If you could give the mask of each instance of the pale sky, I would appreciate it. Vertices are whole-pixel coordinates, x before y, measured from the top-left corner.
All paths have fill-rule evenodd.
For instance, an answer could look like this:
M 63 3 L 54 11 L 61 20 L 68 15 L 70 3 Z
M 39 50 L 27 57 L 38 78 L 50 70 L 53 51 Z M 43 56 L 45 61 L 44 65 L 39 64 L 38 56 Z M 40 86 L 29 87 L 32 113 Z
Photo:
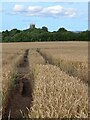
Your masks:
M 80 31 L 87 30 L 88 28 L 88 4 L 87 0 L 84 1 L 86 2 L 59 2 L 60 0 L 56 0 L 59 1 L 57 2 L 54 0 L 54 2 L 26 2 L 26 0 L 21 2 L 10 2 L 12 0 L 7 0 L 8 2 L 4 2 L 5 0 L 3 0 L 3 3 L 1 1 L 0 8 L 0 27 L 0 31 L 2 30 L 6 30 L 6 29 L 10 30 L 15 28 L 23 30 L 23 29 L 27 29 L 29 27 L 30 23 L 35 23 L 35 24 L 37 28 L 42 28 L 40 27 L 44 26 L 48 27 L 49 31 L 52 31 L 57 30 L 61 27 L 64 27 L 69 30 L 76 31 Z M 63 0 L 61 1 L 66 1 L 64 0 Z M 1 20 L 2 18 L 2 22 Z

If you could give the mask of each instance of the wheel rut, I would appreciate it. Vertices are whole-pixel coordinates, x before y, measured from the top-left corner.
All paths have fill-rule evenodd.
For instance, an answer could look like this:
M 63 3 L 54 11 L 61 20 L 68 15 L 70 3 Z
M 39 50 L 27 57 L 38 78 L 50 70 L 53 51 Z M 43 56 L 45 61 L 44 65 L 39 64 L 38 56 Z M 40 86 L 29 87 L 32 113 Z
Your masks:
M 8 99 L 8 103 L 3 113 L 2 114 L 2 120 L 6 120 L 4 119 L 11 120 L 13 117 L 14 119 L 14 120 L 18 118 L 23 118 L 26 114 L 27 116 L 28 112 L 27 108 L 29 108 L 30 109 L 33 98 L 32 97 L 32 87 L 31 82 L 30 82 L 32 78 L 30 78 L 30 74 L 28 73 L 30 73 L 29 69 L 28 56 L 29 51 L 28 48 L 25 52 L 25 53 L 22 60 L 18 66 L 17 67 L 18 74 L 15 76 L 14 85 L 15 86 L 14 90 L 10 91 L 10 94 Z

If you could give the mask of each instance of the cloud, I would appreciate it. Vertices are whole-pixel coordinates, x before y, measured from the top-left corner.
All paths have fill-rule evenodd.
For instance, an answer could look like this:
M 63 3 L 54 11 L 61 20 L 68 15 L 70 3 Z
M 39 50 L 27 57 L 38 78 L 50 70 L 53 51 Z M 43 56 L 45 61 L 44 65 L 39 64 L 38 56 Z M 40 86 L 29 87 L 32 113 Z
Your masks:
M 24 5 L 15 5 L 13 9 L 13 12 L 21 12 L 25 10 Z
M 69 9 L 65 11 L 65 15 L 69 17 L 75 17 L 76 15 L 76 10 L 72 9 Z
M 27 9 L 27 15 L 30 16 L 40 16 L 41 14 L 41 10 L 42 12 L 43 8 L 39 6 L 29 6 Z
M 64 8 L 63 6 L 59 5 L 46 7 L 36 6 L 30 6 L 26 7 L 23 5 L 15 5 L 13 9 L 13 13 L 15 14 L 19 13 L 23 14 L 23 11 L 25 15 L 30 16 L 34 16 L 41 17 L 39 16 L 46 17 L 58 17 L 62 16 L 67 17 L 71 17 L 71 18 L 76 16 L 76 10 L 72 8 Z
M 42 14 L 47 16 L 51 15 L 49 16 L 55 16 L 62 15 L 63 11 L 64 10 L 62 6 L 58 5 L 56 6 L 52 6 L 45 8 L 42 10 Z

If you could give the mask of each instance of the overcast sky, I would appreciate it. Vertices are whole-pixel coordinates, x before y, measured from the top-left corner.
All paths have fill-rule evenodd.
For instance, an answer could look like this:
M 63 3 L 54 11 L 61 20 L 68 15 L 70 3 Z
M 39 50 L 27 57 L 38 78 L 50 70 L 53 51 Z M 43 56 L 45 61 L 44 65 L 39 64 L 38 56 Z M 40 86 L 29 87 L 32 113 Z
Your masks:
M 33 23 L 35 24 L 37 28 L 42 28 L 40 27 L 44 26 L 48 27 L 49 31 L 52 31 L 57 30 L 61 27 L 65 27 L 66 29 L 74 31 L 78 31 L 87 30 L 88 28 L 88 2 L 3 2 L 2 6 L 1 4 L 0 7 L 0 20 L 2 16 L 2 21 L 0 21 L 0 25 L 1 26 L 2 24 L 2 28 L 0 27 L 0 31 L 2 30 L 6 30 L 6 29 L 10 30 L 15 28 L 23 30 L 23 29 L 27 29 L 31 23 Z M 59 1 L 61 0 L 57 0 Z

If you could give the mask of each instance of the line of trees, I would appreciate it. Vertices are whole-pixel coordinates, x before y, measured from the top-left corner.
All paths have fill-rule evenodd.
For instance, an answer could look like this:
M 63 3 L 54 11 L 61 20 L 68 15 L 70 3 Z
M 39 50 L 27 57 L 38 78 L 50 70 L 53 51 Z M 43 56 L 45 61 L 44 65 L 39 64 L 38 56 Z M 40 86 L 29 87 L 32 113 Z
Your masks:
M 88 37 L 89 33 L 90 35 L 90 31 L 86 30 L 88 31 L 79 32 L 75 32 L 69 31 L 64 28 L 61 28 L 56 31 L 50 32 L 49 32 L 47 27 L 43 26 L 42 28 L 32 28 L 24 30 L 13 29 L 10 31 L 7 30 L 2 32 L 2 33 L 0 33 L 1 34 L 2 34 L 2 42 L 29 42 L 44 41 L 87 41 L 89 40 Z

